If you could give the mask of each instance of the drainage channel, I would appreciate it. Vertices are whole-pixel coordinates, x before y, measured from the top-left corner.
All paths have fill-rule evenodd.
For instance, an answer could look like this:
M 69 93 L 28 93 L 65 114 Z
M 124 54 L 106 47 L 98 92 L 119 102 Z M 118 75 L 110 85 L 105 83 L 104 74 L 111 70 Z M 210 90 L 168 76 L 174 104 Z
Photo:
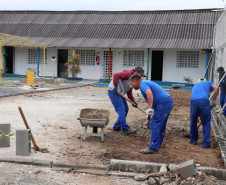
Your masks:
M 219 138 L 226 138 L 226 121 L 225 117 L 221 114 L 222 115 L 218 115 L 216 112 L 216 108 L 214 107 L 212 110 L 212 120 L 211 122 L 212 128 L 215 138 L 217 141 L 221 152 L 222 158 L 224 162 L 224 166 L 226 169 L 226 141 Z

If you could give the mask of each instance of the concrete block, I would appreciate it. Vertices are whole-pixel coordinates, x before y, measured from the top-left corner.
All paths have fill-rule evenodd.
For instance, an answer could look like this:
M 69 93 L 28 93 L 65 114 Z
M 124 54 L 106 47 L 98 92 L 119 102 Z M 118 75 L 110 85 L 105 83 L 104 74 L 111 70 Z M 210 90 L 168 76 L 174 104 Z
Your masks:
M 27 77 L 21 77 L 20 80 L 21 83 L 27 83 Z
M 189 177 L 197 174 L 197 169 L 196 165 L 194 161 L 194 159 L 190 159 L 192 160 L 186 161 L 184 162 L 179 164 L 179 168 L 178 168 L 180 173 L 183 178 Z
M 44 82 L 44 78 L 36 77 L 34 79 L 34 83 L 37 83 Z
M 10 138 L 9 136 L 5 136 L 5 134 L 10 134 L 10 124 L 8 123 L 0 123 L 0 147 L 10 147 Z
M 20 130 L 16 130 L 16 155 L 27 156 L 31 154 L 31 130 L 29 129 L 18 129 Z

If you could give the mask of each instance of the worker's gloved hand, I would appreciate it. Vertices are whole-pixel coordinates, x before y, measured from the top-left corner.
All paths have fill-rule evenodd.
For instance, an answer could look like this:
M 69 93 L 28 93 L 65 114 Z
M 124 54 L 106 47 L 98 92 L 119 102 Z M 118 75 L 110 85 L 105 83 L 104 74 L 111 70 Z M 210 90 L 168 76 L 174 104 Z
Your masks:
M 152 117 L 148 115 L 146 117 L 146 122 L 149 123 L 150 123 L 150 121 Z
M 148 108 L 146 112 L 147 116 L 152 116 L 153 110 L 152 108 Z
M 113 90 L 116 94 L 118 91 L 118 87 L 116 85 Z
M 133 107 L 137 108 L 138 106 L 136 102 L 134 101 L 132 105 Z

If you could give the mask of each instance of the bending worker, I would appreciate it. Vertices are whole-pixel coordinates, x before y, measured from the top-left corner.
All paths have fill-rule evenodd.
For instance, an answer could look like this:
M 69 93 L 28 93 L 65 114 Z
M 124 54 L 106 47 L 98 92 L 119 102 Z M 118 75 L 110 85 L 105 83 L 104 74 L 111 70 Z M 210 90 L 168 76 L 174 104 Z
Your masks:
M 146 100 L 148 104 L 148 108 L 146 112 L 148 116 L 152 117 L 151 121 L 150 122 L 150 126 L 152 134 L 151 135 L 151 140 L 149 144 L 148 148 L 140 150 L 140 153 L 149 154 L 157 153 L 163 141 L 165 134 L 166 124 L 170 113 L 173 107 L 173 100 L 169 94 L 161 87 L 157 84 L 151 81 L 146 80 L 142 80 L 140 76 L 135 74 L 130 77 L 130 83 L 134 89 L 138 90 L 139 88 L 142 94 L 142 95 Z M 154 115 L 153 113 L 154 110 Z
M 203 136 L 202 147 L 205 148 L 210 148 L 211 146 L 210 138 L 210 134 L 211 124 L 210 126 L 211 118 L 211 107 L 209 99 L 209 95 L 212 89 L 213 91 L 214 89 L 214 94 L 212 103 L 212 107 L 216 106 L 218 104 L 217 103 L 216 99 L 219 92 L 219 87 L 215 84 L 213 82 L 207 81 L 206 82 L 205 78 L 200 78 L 202 79 L 198 79 L 199 83 L 197 83 L 193 86 L 191 95 L 190 114 L 190 143 L 193 144 L 197 144 L 198 137 L 198 133 L 197 122 L 199 114 L 201 114 L 202 120 L 203 132 Z
M 226 74 L 224 77 L 225 72 L 223 67 L 219 67 L 217 70 L 219 73 L 219 81 L 222 81 L 219 83 L 221 92 L 220 95 L 220 105 L 222 109 L 223 107 L 226 102 Z M 223 113 L 223 114 L 226 118 L 226 108 L 224 108 Z
M 120 131 L 122 130 L 124 134 L 130 134 L 135 132 L 136 130 L 135 129 L 131 129 L 127 123 L 126 122 L 126 117 L 128 113 L 129 108 L 127 103 L 125 99 L 118 94 L 117 95 L 117 91 L 123 95 L 127 93 L 128 98 L 136 105 L 132 105 L 137 108 L 137 103 L 136 103 L 132 93 L 132 87 L 130 86 L 129 79 L 133 74 L 137 74 L 141 77 L 147 77 L 144 75 L 144 71 L 142 67 L 136 67 L 135 69 L 127 70 L 125 70 L 121 72 L 114 73 L 113 76 L 111 83 L 109 84 L 108 91 L 109 98 L 110 98 L 115 110 L 118 114 L 118 118 L 115 123 L 113 127 L 114 132 L 115 131 Z

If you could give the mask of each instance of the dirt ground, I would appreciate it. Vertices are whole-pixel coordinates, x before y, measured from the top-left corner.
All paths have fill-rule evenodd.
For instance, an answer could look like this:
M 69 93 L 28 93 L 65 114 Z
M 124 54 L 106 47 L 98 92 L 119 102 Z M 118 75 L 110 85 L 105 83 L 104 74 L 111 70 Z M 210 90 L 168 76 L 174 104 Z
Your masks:
M 171 163 L 178 164 L 187 160 L 194 159 L 196 163 L 204 167 L 213 167 L 223 169 L 223 160 L 221 159 L 220 152 L 218 148 L 203 149 L 201 145 L 202 139 L 202 126 L 199 130 L 200 138 L 197 145 L 193 145 L 189 144 L 189 138 L 184 136 L 189 134 L 190 95 L 191 91 L 177 90 L 167 90 L 174 100 L 174 106 L 167 124 L 166 133 L 163 144 L 157 154 L 150 155 L 140 154 L 139 150 L 147 147 L 150 140 L 151 131 L 146 128 L 145 119 L 146 115 L 139 110 L 129 105 L 130 109 L 127 118 L 127 122 L 132 128 L 136 128 L 137 132 L 127 136 L 120 132 L 116 132 L 111 130 L 117 116 L 108 96 L 106 87 L 90 87 L 79 87 L 71 89 L 37 93 L 1 98 L 0 103 L 1 123 L 11 123 L 11 132 L 15 133 L 16 129 L 25 128 L 23 121 L 18 110 L 18 106 L 21 106 L 33 134 L 39 147 L 48 149 L 50 153 L 42 153 L 32 150 L 32 154 L 28 157 L 18 156 L 15 155 L 15 137 L 11 137 L 11 147 L 0 150 L 0 155 L 10 158 L 30 158 L 46 160 L 50 160 L 78 165 L 94 165 L 109 164 L 110 159 L 134 160 L 141 161 L 161 163 Z M 101 142 L 101 137 L 94 137 L 90 136 L 83 140 L 83 135 L 84 129 L 78 119 L 80 111 L 85 108 L 91 108 L 106 109 L 111 112 L 110 121 L 104 132 L 104 142 Z M 146 110 L 147 104 L 141 95 L 140 91 L 133 91 L 136 101 L 141 108 Z M 213 136 L 211 136 L 211 140 L 215 145 Z M 93 132 L 90 127 L 87 132 Z

